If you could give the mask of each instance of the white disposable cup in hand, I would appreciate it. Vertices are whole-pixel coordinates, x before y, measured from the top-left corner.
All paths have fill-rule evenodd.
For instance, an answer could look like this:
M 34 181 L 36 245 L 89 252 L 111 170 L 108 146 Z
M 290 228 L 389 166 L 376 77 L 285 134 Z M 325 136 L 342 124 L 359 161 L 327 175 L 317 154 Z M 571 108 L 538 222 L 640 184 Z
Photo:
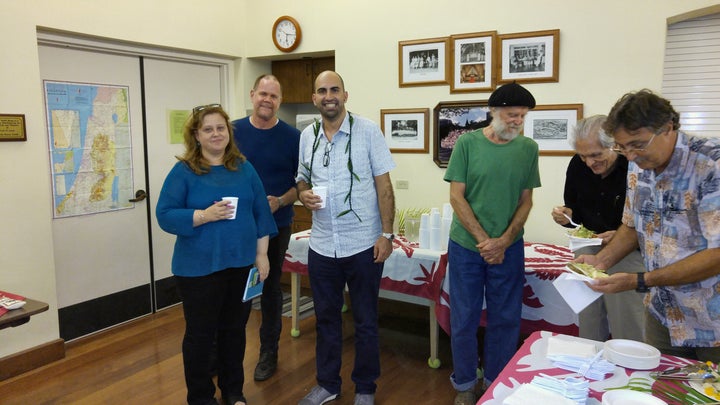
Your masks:
M 232 215 L 227 219 L 231 219 L 231 220 L 236 218 L 236 212 L 238 200 L 238 197 L 222 197 L 223 202 L 224 201 L 229 201 L 229 205 L 232 206 Z
M 325 202 L 327 195 L 327 187 L 323 186 L 317 186 L 312 188 L 312 193 L 320 197 L 322 200 L 320 204 L 319 208 L 325 208 Z

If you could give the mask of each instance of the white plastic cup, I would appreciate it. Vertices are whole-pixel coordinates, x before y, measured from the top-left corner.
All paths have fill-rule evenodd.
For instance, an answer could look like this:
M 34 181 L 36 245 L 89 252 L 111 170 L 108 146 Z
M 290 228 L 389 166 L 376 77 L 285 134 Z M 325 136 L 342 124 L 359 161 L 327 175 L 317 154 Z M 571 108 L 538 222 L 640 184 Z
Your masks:
M 442 218 L 444 219 L 447 218 L 452 218 L 453 212 L 453 211 L 452 207 L 450 203 L 444 203 L 443 206 Z
M 405 235 L 406 239 L 410 242 L 417 242 L 419 237 L 419 231 L 420 219 L 410 217 L 405 219 Z
M 238 197 L 222 197 L 223 202 L 224 201 L 229 201 L 229 205 L 232 206 L 233 212 L 232 210 L 232 215 L 228 219 L 232 220 L 236 218 L 236 213 L 238 201 Z
M 429 235 L 430 239 L 429 248 L 432 250 L 440 250 L 441 248 L 441 229 L 438 227 L 431 227 L 430 230 Z
M 420 219 L 420 229 L 430 228 L 430 215 L 427 213 L 422 213 Z
M 322 201 L 321 201 L 319 209 L 320 208 L 325 208 L 326 204 L 327 191 L 327 187 L 323 186 L 314 186 L 312 189 L 313 194 L 314 194 L 320 197 Z

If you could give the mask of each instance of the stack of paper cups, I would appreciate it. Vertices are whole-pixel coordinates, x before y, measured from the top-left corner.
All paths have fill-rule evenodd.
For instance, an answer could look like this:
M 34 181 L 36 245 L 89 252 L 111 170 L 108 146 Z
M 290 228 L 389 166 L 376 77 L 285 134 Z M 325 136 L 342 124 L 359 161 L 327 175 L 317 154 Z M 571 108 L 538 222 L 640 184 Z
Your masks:
M 441 250 L 447 250 L 448 246 L 449 234 L 452 221 L 452 216 L 448 217 L 442 217 L 441 237 L 440 235 L 441 241 Z
M 441 222 L 440 213 L 437 208 L 432 208 L 430 215 L 430 250 L 441 250 Z
M 442 218 L 444 219 L 448 218 L 452 218 L 453 212 L 452 205 L 449 203 L 444 203 L 443 205 Z
M 442 211 L 441 228 L 441 237 L 440 235 L 441 249 L 446 251 L 448 247 L 449 234 L 452 221 L 453 213 L 452 205 L 449 203 L 444 203 Z
M 419 237 L 419 247 L 423 249 L 430 249 L 430 215 L 426 213 L 423 213 L 420 218 Z

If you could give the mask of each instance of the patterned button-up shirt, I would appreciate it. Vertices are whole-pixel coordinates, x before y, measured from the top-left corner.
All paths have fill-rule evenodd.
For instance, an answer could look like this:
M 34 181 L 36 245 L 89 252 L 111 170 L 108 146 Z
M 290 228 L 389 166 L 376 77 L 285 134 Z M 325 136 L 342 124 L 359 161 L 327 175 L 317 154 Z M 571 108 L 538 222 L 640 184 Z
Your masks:
M 667 266 L 703 250 L 720 247 L 720 139 L 709 139 L 694 137 L 678 132 L 677 142 L 669 163 L 663 172 L 655 175 L 654 170 L 642 170 L 635 163 L 630 164 L 628 175 L 628 189 L 623 221 L 627 225 L 636 229 L 646 268 L 650 271 Z M 652 287 L 645 300 L 650 312 L 669 329 L 673 346 L 707 347 L 720 345 L 720 276 L 714 276 L 699 282 L 674 286 Z

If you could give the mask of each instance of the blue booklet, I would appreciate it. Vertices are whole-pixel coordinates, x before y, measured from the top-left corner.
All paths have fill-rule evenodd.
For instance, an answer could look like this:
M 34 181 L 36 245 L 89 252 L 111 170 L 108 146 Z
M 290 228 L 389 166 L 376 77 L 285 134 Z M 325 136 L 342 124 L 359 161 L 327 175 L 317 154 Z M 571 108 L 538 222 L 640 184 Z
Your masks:
M 264 282 L 260 281 L 260 275 L 257 267 L 252 267 L 250 270 L 245 289 L 243 297 L 243 302 L 246 302 L 262 294 Z

